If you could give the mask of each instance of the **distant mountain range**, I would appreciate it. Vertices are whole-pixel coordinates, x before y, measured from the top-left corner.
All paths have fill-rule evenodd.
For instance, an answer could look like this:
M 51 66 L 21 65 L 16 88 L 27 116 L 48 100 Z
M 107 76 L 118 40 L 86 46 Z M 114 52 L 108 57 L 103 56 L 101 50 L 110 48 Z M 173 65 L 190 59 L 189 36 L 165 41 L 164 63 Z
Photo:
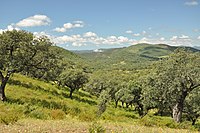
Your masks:
M 150 63 L 166 56 L 167 56 L 172 53 L 175 49 L 179 48 L 180 47 L 171 46 L 164 44 L 155 44 L 157 45 L 147 44 L 143 43 L 143 44 L 132 45 L 132 46 L 122 48 L 102 49 L 95 50 L 77 51 L 72 51 L 84 59 L 89 63 L 89 65 L 95 69 L 107 69 L 112 68 L 113 70 L 113 67 L 117 69 L 134 69 L 139 67 L 140 68 L 144 68 Z M 191 51 L 195 52 L 200 51 L 196 49 L 191 47 L 183 47 Z
M 126 70 L 141 69 L 145 68 L 154 61 L 156 61 L 172 53 L 175 49 L 179 48 L 180 47 L 171 46 L 164 44 L 155 44 L 157 45 L 148 44 L 142 43 L 144 44 L 138 44 L 127 47 L 120 48 L 104 49 L 91 50 L 75 51 L 69 51 L 65 49 L 58 47 L 54 47 L 53 46 L 54 50 L 58 51 L 57 53 L 65 58 L 66 61 L 77 62 L 77 63 L 81 62 L 85 62 L 83 63 L 88 65 L 91 69 L 104 69 L 108 70 L 108 69 L 112 70 L 115 69 Z M 196 48 L 188 47 L 182 47 L 194 52 L 198 52 L 200 51 L 200 47 L 194 47 Z

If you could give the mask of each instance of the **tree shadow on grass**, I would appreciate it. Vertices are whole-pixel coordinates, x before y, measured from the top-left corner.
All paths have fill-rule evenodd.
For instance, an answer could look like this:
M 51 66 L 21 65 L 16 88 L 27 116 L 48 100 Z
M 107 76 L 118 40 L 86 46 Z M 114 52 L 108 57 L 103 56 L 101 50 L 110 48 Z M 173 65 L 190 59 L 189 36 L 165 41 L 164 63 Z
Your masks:
M 19 104 L 23 105 L 26 104 L 30 104 L 32 106 L 36 106 L 44 108 L 53 109 L 61 109 L 66 112 L 70 109 L 66 104 L 59 102 L 44 100 L 34 98 L 24 99 L 18 99 L 20 98 L 16 99 L 8 97 L 7 101 L 6 102 L 10 104 Z
M 21 82 L 18 80 L 10 79 L 8 83 L 11 85 L 16 85 L 21 86 L 28 89 L 40 91 L 44 92 L 48 94 L 48 93 L 54 96 L 62 98 L 70 98 L 68 94 L 67 96 L 67 94 L 63 92 L 59 93 L 55 90 L 48 90 L 40 86 L 32 84 L 31 82 L 25 83 Z M 98 104 L 94 101 L 90 100 L 86 98 L 82 98 L 80 97 L 85 97 L 83 96 L 91 98 L 92 97 L 88 94 L 86 94 L 82 92 L 78 92 L 78 95 L 80 96 L 75 96 L 74 94 L 73 99 L 79 102 L 87 103 L 88 104 L 92 105 L 96 105 Z M 14 101 L 17 103 L 22 103 L 22 101 L 18 99 L 19 100 Z M 14 100 L 13 98 L 12 100 Z
M 97 102 L 90 100 L 86 98 L 82 98 L 78 96 L 73 96 L 73 99 L 79 102 L 88 103 L 90 105 L 97 105 Z

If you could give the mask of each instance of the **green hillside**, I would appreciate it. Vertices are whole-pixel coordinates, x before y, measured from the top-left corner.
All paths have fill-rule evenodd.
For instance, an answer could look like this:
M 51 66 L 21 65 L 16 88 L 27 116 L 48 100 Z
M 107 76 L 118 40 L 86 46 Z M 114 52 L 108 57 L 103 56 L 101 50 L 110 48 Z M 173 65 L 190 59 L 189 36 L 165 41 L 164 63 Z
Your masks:
M 72 52 L 60 47 L 56 46 L 52 46 L 52 51 L 53 51 L 58 55 L 65 59 L 66 61 L 79 62 L 84 60 L 78 55 Z
M 152 61 L 156 61 L 163 57 L 168 55 L 172 53 L 174 50 L 178 48 L 178 47 L 171 46 L 163 44 L 158 44 L 154 45 L 148 44 L 136 44 L 138 45 L 133 45 L 129 47 L 122 48 L 108 49 L 100 49 L 102 52 L 87 51 L 77 52 L 76 53 L 89 62 L 90 66 L 91 66 L 96 69 L 124 69 L 129 70 L 147 68 L 145 67 L 152 63 Z M 198 50 L 188 47 L 184 47 L 187 49 L 193 51 L 198 51 Z
M 69 92 L 67 88 L 58 87 L 54 84 L 30 78 L 19 74 L 15 74 L 12 78 L 7 86 L 6 95 L 7 93 L 8 98 L 7 102 L 0 102 L 0 128 L 2 133 L 11 132 L 54 132 L 58 131 L 65 132 L 80 132 L 99 129 L 105 129 L 109 132 L 131 132 L 135 131 L 142 132 L 156 132 L 160 131 L 165 132 L 188 132 L 188 130 L 180 129 L 172 129 L 166 128 L 167 123 L 175 126 L 171 118 L 152 117 L 152 119 L 148 116 L 141 120 L 133 110 L 120 108 L 117 109 L 111 104 L 106 111 L 101 117 L 98 117 L 96 113 L 97 109 L 97 104 L 98 102 L 96 97 L 91 95 L 88 93 L 81 90 L 75 92 L 73 101 L 69 97 Z M 163 128 L 148 127 L 144 127 L 144 123 L 149 124 L 155 120 L 159 120 L 161 122 L 156 126 L 163 126 Z M 9 124 L 9 127 L 3 124 Z M 39 128 L 34 128 L 37 126 Z

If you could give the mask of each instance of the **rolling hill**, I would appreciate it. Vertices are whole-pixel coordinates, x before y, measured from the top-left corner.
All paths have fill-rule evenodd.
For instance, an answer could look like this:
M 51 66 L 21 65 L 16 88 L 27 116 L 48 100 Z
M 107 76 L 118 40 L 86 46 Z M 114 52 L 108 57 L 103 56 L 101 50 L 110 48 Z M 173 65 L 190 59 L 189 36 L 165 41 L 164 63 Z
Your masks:
M 93 69 L 120 69 L 125 70 L 123 69 L 129 70 L 136 69 L 140 69 L 144 68 L 151 63 L 153 62 L 151 61 L 156 61 L 163 57 L 168 55 L 171 54 L 174 50 L 178 48 L 178 47 L 166 45 L 167 44 L 155 44 L 157 45 L 146 44 L 142 43 L 144 44 L 138 44 L 123 48 L 105 49 L 100 49 L 101 52 L 89 51 L 76 51 L 74 52 L 83 58 L 83 59 L 87 60 L 90 65 Z M 182 47 L 194 52 L 198 51 L 197 49 L 189 47 Z
M 82 58 L 78 55 L 75 53 L 60 47 L 56 46 L 52 46 L 52 51 L 56 52 L 56 54 L 69 61 L 74 61 L 72 62 L 76 61 L 77 62 L 78 61 L 82 61 Z

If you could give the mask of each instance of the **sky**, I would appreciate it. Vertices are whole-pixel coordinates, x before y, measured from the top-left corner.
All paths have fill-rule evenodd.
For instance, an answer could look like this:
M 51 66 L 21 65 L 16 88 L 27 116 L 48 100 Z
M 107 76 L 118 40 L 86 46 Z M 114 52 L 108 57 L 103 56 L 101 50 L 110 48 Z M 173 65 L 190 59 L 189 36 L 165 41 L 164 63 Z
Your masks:
M 175 46 L 196 46 L 200 47 L 200 0 L 0 0 L 0 33 L 7 30 L 25 30 L 31 32 L 36 36 L 47 35 L 55 45 L 71 50 L 92 50 L 99 51 L 96 49 L 105 48 L 110 48 L 125 47 L 141 43 L 159 44 L 160 43 Z

